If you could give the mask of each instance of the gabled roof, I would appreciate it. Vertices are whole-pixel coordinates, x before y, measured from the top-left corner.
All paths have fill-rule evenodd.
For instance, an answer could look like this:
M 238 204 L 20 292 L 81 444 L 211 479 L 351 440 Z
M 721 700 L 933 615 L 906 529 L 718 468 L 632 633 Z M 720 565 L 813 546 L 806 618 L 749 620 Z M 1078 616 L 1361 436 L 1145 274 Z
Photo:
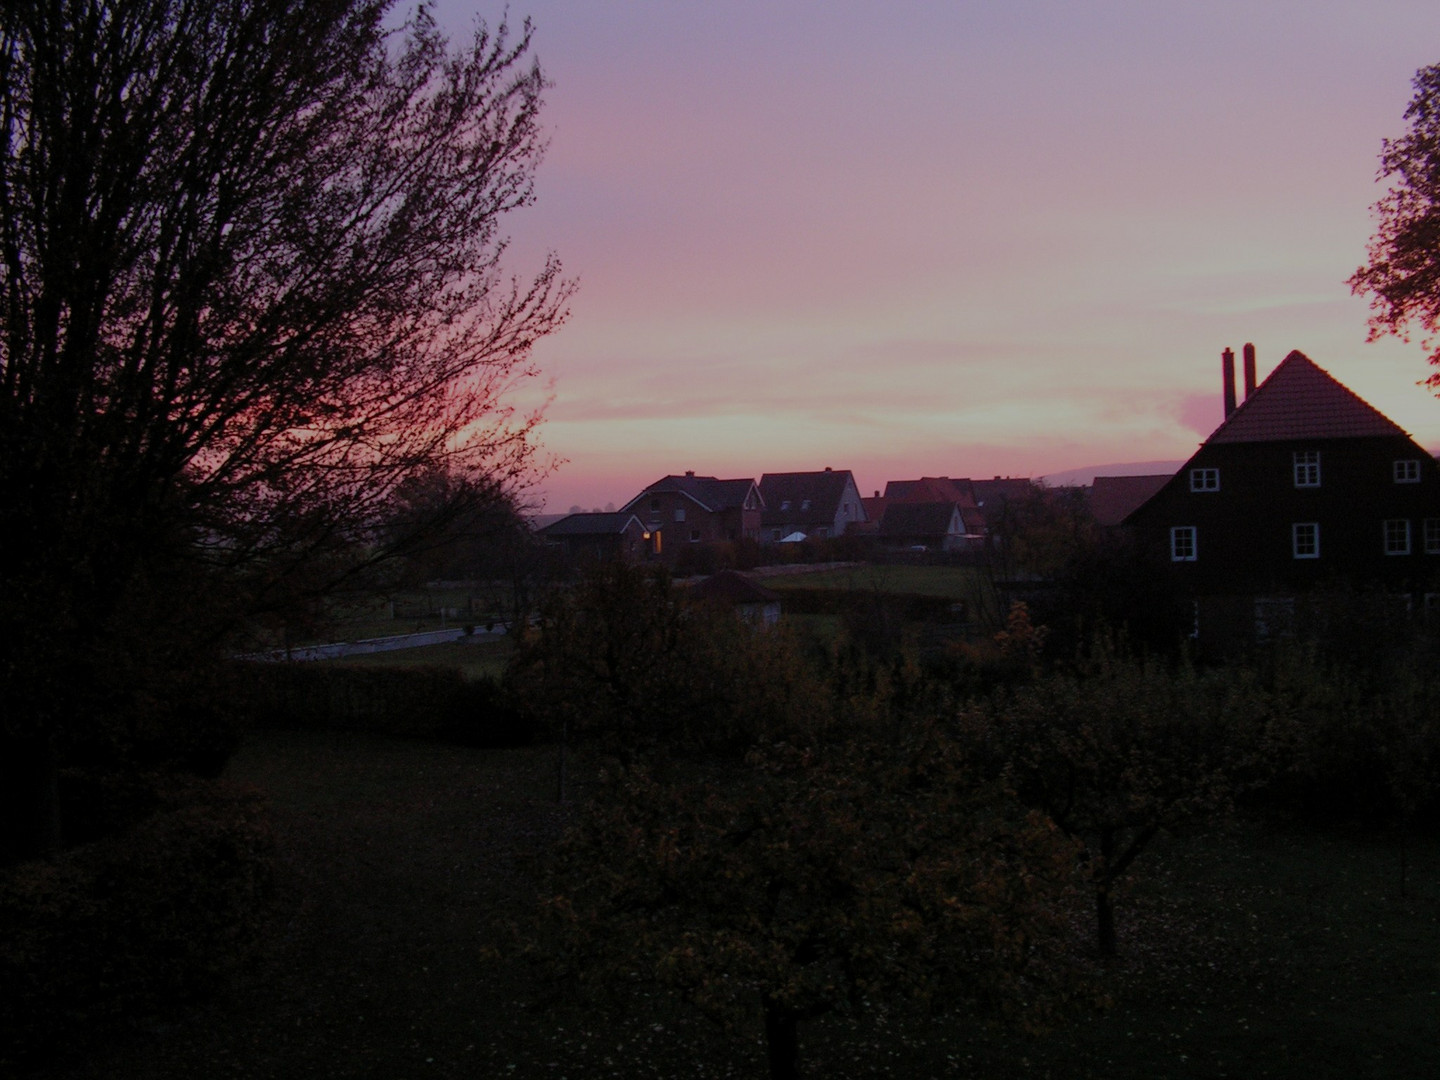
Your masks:
M 643 489 L 641 493 L 625 505 L 621 510 L 628 510 L 645 497 L 652 494 L 673 492 L 685 495 L 709 512 L 717 512 L 728 509 L 743 508 L 747 495 L 756 485 L 754 480 L 749 478 L 721 479 L 711 476 L 695 476 L 692 472 L 684 475 L 668 475 Z
M 569 515 L 537 531 L 545 537 L 618 535 L 624 532 L 632 520 L 643 531 L 645 526 L 635 515 L 623 512 L 609 513 L 579 513 Z
M 764 502 L 762 520 L 766 525 L 797 524 L 828 526 L 835 521 L 845 494 L 855 484 L 850 470 L 826 470 L 817 472 L 775 473 L 762 475 L 759 487 Z M 856 508 L 863 514 L 863 503 Z M 854 489 L 859 503 L 858 488 Z
M 883 538 L 897 538 L 926 537 L 941 538 L 952 533 L 952 529 L 958 529 L 963 534 L 964 522 L 959 516 L 959 509 L 955 501 L 931 502 L 891 502 L 886 508 L 884 517 L 880 524 L 879 535 Z
M 1265 442 L 1288 440 L 1388 436 L 1407 436 L 1404 431 L 1298 351 L 1292 351 L 1210 436 L 1206 444 Z
M 885 490 L 885 499 L 900 502 L 950 502 L 963 506 L 975 506 L 976 502 L 971 480 L 966 479 L 954 480 L 948 477 L 923 477 L 918 480 L 888 481 Z
M 1096 476 L 1089 496 L 1090 511 L 1097 524 L 1107 527 L 1120 524 L 1126 517 L 1160 490 L 1174 474 L 1129 476 Z

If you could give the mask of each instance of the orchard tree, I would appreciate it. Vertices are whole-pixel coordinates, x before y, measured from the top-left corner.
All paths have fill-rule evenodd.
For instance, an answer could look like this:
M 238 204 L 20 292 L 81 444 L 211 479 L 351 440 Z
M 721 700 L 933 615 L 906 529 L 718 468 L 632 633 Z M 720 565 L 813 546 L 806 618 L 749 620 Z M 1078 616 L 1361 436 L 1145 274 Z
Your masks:
M 1421 68 L 1413 78 L 1415 93 L 1404 115 L 1409 127 L 1403 137 L 1383 140 L 1378 179 L 1391 181 L 1390 191 L 1374 206 L 1377 229 L 1368 247 L 1368 261 L 1348 280 L 1355 294 L 1371 294 L 1370 340 L 1392 335 L 1408 341 L 1410 327 L 1419 328 L 1432 365 L 1440 365 L 1440 64 Z M 1440 390 L 1440 372 L 1434 372 L 1427 381 L 1432 390 Z
M 801 1024 L 825 1013 L 855 1014 L 887 1000 L 914 1009 L 1037 1020 L 1078 990 L 1056 898 L 1073 864 L 1073 848 L 1042 815 L 1021 811 L 998 785 L 976 784 L 955 744 L 931 725 L 916 725 L 902 743 L 826 737 L 811 746 L 770 742 L 756 746 L 741 765 L 672 769 L 664 776 L 640 767 L 612 769 L 558 852 L 536 947 L 559 978 L 623 1009 L 632 984 L 661 983 L 730 1028 L 764 1033 L 770 1075 L 775 1080 L 798 1077 Z
M 1101 638 L 1073 671 L 1055 671 L 987 702 L 962 709 L 959 726 L 968 745 L 989 758 L 991 772 L 1010 779 L 1022 799 L 1046 813 L 1062 831 L 1081 844 L 1082 862 L 1094 894 L 1098 949 L 1103 956 L 1116 955 L 1115 894 L 1134 864 L 1161 832 L 1226 814 L 1238 789 L 1259 767 L 1258 757 L 1269 706 L 1261 689 L 1246 678 L 1201 675 L 1128 655 L 1114 643 Z
M 561 324 L 570 289 L 553 258 L 528 280 L 504 272 L 501 218 L 532 201 L 532 179 L 544 145 L 538 122 L 545 79 L 530 56 L 531 27 L 483 26 L 455 52 L 422 7 L 400 26 L 385 0 L 10 0 L 0 7 L 0 669 L 7 709 L 0 754 L 37 782 L 35 847 L 55 844 L 54 765 L 86 727 L 155 692 L 137 685 L 195 665 L 244 614 L 329 588 L 396 550 L 383 531 L 403 482 L 438 466 L 470 480 L 458 492 L 513 490 L 535 474 L 537 414 L 516 411 L 513 390 L 533 373 L 532 345 Z M 436 520 L 452 520 L 455 508 L 441 503 Z

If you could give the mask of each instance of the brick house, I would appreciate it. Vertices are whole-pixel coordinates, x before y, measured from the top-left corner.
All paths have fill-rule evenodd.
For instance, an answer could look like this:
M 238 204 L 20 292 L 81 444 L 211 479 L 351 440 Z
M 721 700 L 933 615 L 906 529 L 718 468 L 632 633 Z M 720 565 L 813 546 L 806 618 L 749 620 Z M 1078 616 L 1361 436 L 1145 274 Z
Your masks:
M 652 550 L 659 555 L 672 554 L 678 545 L 760 538 L 762 503 L 758 487 L 753 479 L 718 479 L 712 476 L 699 476 L 688 470 L 683 476 L 669 475 L 648 486 L 621 508 L 621 512 L 632 513 L 641 519 L 652 536 Z
M 769 473 L 762 476 L 758 489 L 762 498 L 761 539 L 765 542 L 778 542 L 798 533 L 807 537 L 820 539 L 843 536 L 850 525 L 867 520 L 859 491 L 851 471 L 827 468 L 817 472 Z
M 537 534 L 549 544 L 562 550 L 567 557 L 580 561 L 598 561 L 619 560 L 632 563 L 640 561 L 648 553 L 650 537 L 643 523 L 633 513 L 616 512 L 612 513 L 573 513 L 538 530 Z
M 1268 625 L 1293 610 L 1296 594 L 1340 581 L 1402 594 L 1426 591 L 1440 568 L 1440 471 L 1432 457 L 1395 424 L 1300 353 L 1292 351 L 1258 387 L 1255 383 L 1254 348 L 1245 346 L 1245 398 L 1236 403 L 1233 352 L 1223 355 L 1225 419 L 1178 472 L 1125 520 L 1145 546 L 1167 562 L 1178 591 L 1194 601 L 1199 633 L 1207 637 L 1265 635 Z

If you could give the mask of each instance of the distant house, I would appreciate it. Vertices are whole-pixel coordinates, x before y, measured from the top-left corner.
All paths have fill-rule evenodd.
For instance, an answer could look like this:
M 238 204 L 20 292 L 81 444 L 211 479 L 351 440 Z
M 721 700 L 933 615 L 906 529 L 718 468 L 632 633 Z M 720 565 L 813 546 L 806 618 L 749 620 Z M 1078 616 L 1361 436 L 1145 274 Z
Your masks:
M 1300 353 L 1292 351 L 1259 386 L 1255 386 L 1253 346 L 1245 346 L 1245 399 L 1236 404 L 1233 353 L 1223 354 L 1225 419 L 1184 466 L 1125 520 L 1141 540 L 1169 565 L 1178 588 L 1194 601 L 1201 636 L 1263 634 L 1277 611 L 1292 609 L 1295 595 L 1337 580 L 1409 594 L 1430 589 L 1440 567 L 1440 467 L 1402 429 Z
M 952 551 L 965 549 L 968 539 L 960 508 L 952 502 L 898 502 L 887 505 L 878 533 L 881 543 L 893 547 L 921 548 L 931 551 Z
M 643 523 L 633 514 L 616 512 L 612 513 L 580 513 L 568 515 L 538 530 L 537 534 L 550 545 L 560 548 L 567 557 L 582 561 L 599 561 L 618 560 L 637 563 L 648 553 L 650 537 Z
M 769 543 L 781 542 L 799 533 L 808 538 L 829 538 L 844 535 L 851 524 L 867 520 L 860 494 L 851 471 L 827 469 L 818 472 L 766 473 L 760 479 L 759 490 L 763 505 L 761 516 L 762 540 Z
M 652 549 L 658 554 L 672 553 L 683 544 L 760 538 L 762 502 L 758 487 L 753 479 L 718 479 L 712 476 L 698 476 L 691 470 L 682 475 L 669 475 L 648 486 L 621 508 L 622 512 L 632 513 L 641 519 L 652 538 Z
M 773 625 L 779 621 L 781 613 L 781 599 L 780 594 L 761 585 L 747 576 L 732 570 L 724 570 L 691 587 L 690 595 L 697 601 L 715 603 L 733 608 L 740 617 L 756 626 Z
M 1157 493 L 1172 478 L 1172 473 L 1130 476 L 1096 476 L 1088 494 L 1088 505 L 1095 522 L 1104 528 L 1112 528 L 1119 525 L 1132 513 Z
M 917 480 L 888 481 L 883 499 L 877 500 L 881 505 L 879 536 L 882 543 L 892 547 L 922 547 L 934 551 L 954 551 L 978 548 L 983 544 L 986 531 L 983 515 L 978 507 L 971 480 L 945 477 L 923 477 Z

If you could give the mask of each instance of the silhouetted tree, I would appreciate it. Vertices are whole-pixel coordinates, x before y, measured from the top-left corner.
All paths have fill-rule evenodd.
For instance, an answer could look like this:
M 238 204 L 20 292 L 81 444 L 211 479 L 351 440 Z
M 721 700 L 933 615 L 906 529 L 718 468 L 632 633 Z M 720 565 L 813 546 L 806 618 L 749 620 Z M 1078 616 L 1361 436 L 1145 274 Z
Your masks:
M 544 144 L 537 122 L 545 80 L 529 56 L 531 29 L 481 28 L 455 53 L 422 8 L 399 30 L 387 23 L 393 0 L 14 0 L 0 7 L 0 652 L 4 748 L 37 782 L 35 847 L 54 846 L 55 813 L 43 805 L 55 765 L 79 729 L 164 685 L 164 672 L 191 668 L 241 614 L 327 589 L 394 550 L 382 529 L 403 481 L 434 466 L 493 488 L 513 488 L 533 473 L 537 416 L 515 413 L 509 392 L 531 373 L 531 345 L 561 324 L 569 288 L 553 258 L 528 282 L 502 274 L 501 216 L 532 201 L 532 176 Z M 161 621 L 136 626 L 132 611 Z
M 1405 136 L 1382 140 L 1379 180 L 1391 179 L 1390 191 L 1373 207 L 1377 229 L 1368 247 L 1368 261 L 1348 280 L 1355 294 L 1372 294 L 1372 313 L 1369 324 L 1371 341 L 1389 334 L 1408 341 L 1408 327 L 1415 326 L 1424 336 L 1424 347 L 1430 351 L 1430 364 L 1440 364 L 1440 224 L 1440 64 L 1419 69 L 1413 79 L 1415 93 L 1404 115 L 1409 127 Z M 1426 380 L 1432 389 L 1440 389 L 1440 371 Z

